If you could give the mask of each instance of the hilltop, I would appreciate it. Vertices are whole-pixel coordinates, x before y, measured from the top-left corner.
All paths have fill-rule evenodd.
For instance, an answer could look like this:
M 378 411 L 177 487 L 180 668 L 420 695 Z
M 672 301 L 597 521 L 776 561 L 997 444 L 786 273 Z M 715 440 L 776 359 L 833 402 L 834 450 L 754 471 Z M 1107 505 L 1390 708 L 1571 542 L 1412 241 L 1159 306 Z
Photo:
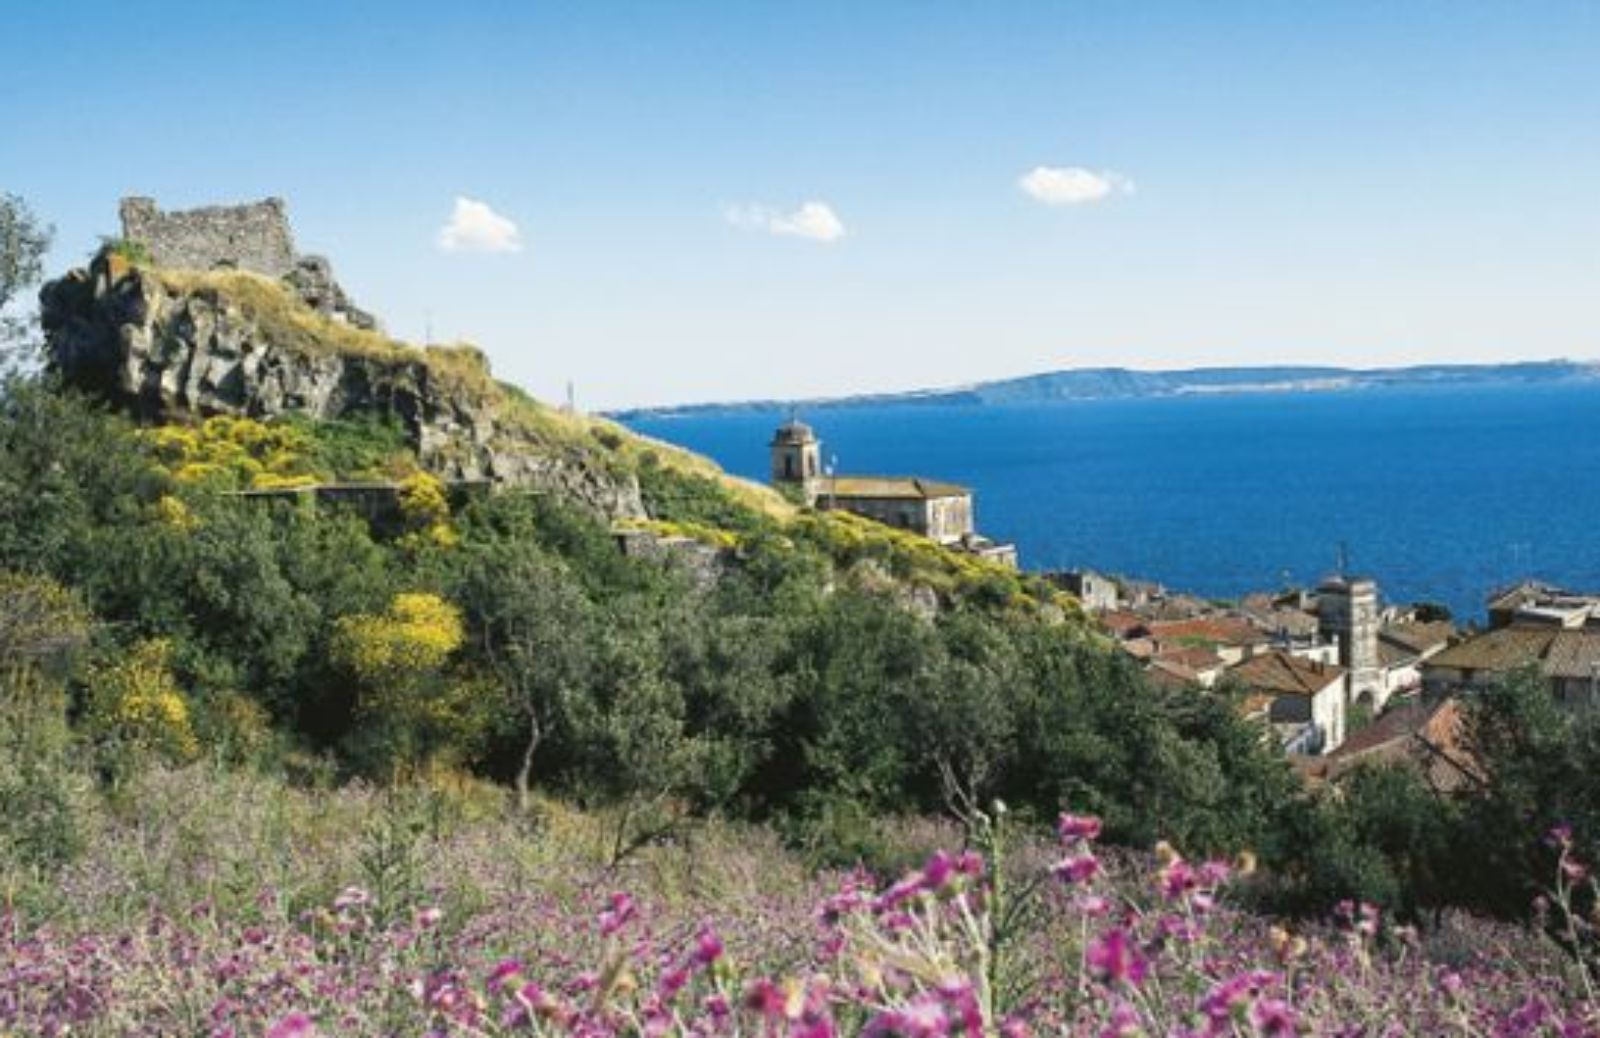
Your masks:
M 762 400 L 638 408 L 612 412 L 617 419 L 780 409 L 797 405 L 809 411 L 881 406 L 1026 404 L 1223 394 L 1345 391 L 1377 388 L 1586 381 L 1600 377 L 1600 365 L 1567 359 L 1490 365 L 1429 365 L 1393 368 L 1352 368 L 1325 366 L 1224 367 L 1144 371 L 1117 367 L 1078 368 L 949 388 L 800 400 Z
M 247 270 L 171 270 L 151 263 L 134 248 L 107 248 L 88 265 L 46 285 L 40 296 L 51 365 L 71 384 L 104 398 L 147 423 L 184 422 L 221 414 L 270 421 L 294 415 L 325 423 L 367 416 L 397 423 L 421 465 L 448 481 L 480 481 L 552 491 L 613 518 L 646 517 L 639 481 L 641 467 L 661 467 L 710 481 L 737 503 L 763 514 L 785 517 L 794 510 L 772 490 L 728 475 L 708 459 L 629 431 L 614 422 L 552 408 L 493 378 L 485 355 L 469 345 L 415 347 L 319 311 L 300 298 L 289 283 Z
M 769 487 L 730 475 L 708 458 L 632 431 L 612 420 L 547 405 L 493 376 L 486 356 L 470 344 L 414 346 L 385 335 L 375 318 L 351 308 L 321 257 L 309 258 L 325 276 L 308 295 L 298 273 L 308 264 L 287 252 L 274 262 L 284 277 L 226 265 L 204 270 L 164 267 L 143 243 L 125 240 L 107 245 L 87 265 L 46 284 L 39 295 L 50 368 L 67 382 L 149 426 L 186 428 L 217 418 L 235 418 L 304 431 L 334 463 L 283 468 L 248 476 L 237 489 L 259 492 L 288 491 L 294 485 L 392 482 L 414 466 L 450 486 L 533 492 L 584 509 L 606 523 L 732 553 L 751 535 L 799 538 L 825 551 L 842 571 L 870 561 L 926 607 L 935 599 L 950 602 L 987 586 L 1002 601 L 1031 601 L 1061 615 L 1077 612 L 1066 597 L 994 564 L 852 516 L 812 514 Z M 327 442 L 371 439 L 376 428 L 384 449 L 334 450 Z M 190 211 L 217 220 L 253 214 L 259 206 Z M 268 227 L 282 224 L 281 208 L 268 202 Z M 336 308 L 318 304 L 327 295 L 341 302 Z M 194 250 L 166 250 L 188 260 Z

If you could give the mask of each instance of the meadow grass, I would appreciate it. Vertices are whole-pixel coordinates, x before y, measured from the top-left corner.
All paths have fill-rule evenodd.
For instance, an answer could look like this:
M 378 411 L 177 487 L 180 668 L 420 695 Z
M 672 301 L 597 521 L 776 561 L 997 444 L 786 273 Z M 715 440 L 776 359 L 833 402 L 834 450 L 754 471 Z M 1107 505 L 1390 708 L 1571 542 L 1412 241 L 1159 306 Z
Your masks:
M 139 773 L 112 794 L 79 788 L 76 813 L 87 838 L 77 859 L 42 870 L 0 855 L 0 1033 L 55 1035 L 201 1034 L 218 1038 L 417 1034 L 904 1036 L 1111 1036 L 1592 1035 L 1600 1025 L 1587 968 L 1536 933 L 1458 916 L 1426 936 L 1363 905 L 1330 906 L 1328 923 L 1278 924 L 1230 906 L 1252 880 L 1247 864 L 1189 860 L 1164 847 L 1154 856 L 1099 849 L 1097 819 L 1063 815 L 1058 843 L 1027 832 L 1001 838 L 994 819 L 964 831 L 946 824 L 884 822 L 910 853 L 941 844 L 920 868 L 896 877 L 810 869 L 765 828 L 706 822 L 615 867 L 607 863 L 610 818 L 545 800 L 529 814 L 516 813 L 502 790 L 446 773 L 403 787 L 296 788 L 277 778 L 199 764 Z

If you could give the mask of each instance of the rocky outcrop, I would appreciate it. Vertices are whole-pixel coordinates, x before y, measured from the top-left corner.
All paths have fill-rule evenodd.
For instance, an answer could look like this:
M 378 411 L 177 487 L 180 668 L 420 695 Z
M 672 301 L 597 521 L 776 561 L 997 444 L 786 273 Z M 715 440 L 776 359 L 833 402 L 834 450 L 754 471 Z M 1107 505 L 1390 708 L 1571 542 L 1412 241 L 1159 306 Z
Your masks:
M 418 351 L 324 319 L 278 283 L 243 273 L 174 278 L 103 252 L 89 265 L 45 286 L 40 297 L 50 365 L 72 384 L 96 393 L 147 421 L 180 421 L 223 413 L 266 419 L 295 411 L 323 421 L 364 413 L 390 414 L 402 423 L 422 464 L 447 480 L 480 480 L 555 493 L 611 518 L 644 516 L 638 482 L 600 443 L 542 434 L 526 413 L 537 404 L 511 405 L 507 393 L 491 381 L 484 358 L 472 349 Z
M 197 271 L 223 269 L 242 270 L 285 281 L 306 304 L 324 315 L 366 330 L 378 327 L 375 317 L 355 305 L 335 279 L 330 262 L 323 256 L 297 254 L 283 199 L 273 198 L 239 205 L 211 206 L 172 212 L 163 211 L 154 200 L 142 197 L 122 198 L 119 211 L 124 241 L 144 252 L 155 265 L 164 268 Z

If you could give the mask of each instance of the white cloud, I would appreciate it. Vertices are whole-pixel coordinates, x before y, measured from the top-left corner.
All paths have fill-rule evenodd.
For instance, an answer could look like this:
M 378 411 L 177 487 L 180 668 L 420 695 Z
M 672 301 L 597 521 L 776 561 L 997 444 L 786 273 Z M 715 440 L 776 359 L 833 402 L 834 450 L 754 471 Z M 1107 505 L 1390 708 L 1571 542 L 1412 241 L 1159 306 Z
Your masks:
M 1099 202 L 1115 193 L 1132 194 L 1136 185 L 1129 179 L 1111 170 L 1095 171 L 1080 167 L 1056 167 L 1038 166 L 1018 179 L 1018 185 L 1024 192 L 1039 201 L 1049 205 L 1072 205 Z
M 438 232 L 438 247 L 445 252 L 520 252 L 523 247 L 519 228 L 513 221 L 495 212 L 487 203 L 457 195 L 450 219 Z
M 829 244 L 846 235 L 845 226 L 828 204 L 818 201 L 808 201 L 792 212 L 785 213 L 770 207 L 755 204 L 726 206 L 724 216 L 731 225 L 745 229 L 765 231 L 772 234 L 794 236 Z

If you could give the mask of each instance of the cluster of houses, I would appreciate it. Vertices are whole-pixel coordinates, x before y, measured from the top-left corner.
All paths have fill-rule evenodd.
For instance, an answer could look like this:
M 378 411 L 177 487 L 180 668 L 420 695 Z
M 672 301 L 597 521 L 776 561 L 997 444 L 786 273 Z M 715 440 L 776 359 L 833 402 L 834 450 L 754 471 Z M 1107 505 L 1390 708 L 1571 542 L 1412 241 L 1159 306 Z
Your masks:
M 1530 581 L 1496 594 L 1489 602 L 1487 625 L 1479 629 L 1461 629 L 1433 609 L 1382 604 L 1374 581 L 1337 574 L 1313 589 L 1250 595 L 1227 605 L 1169 592 L 1155 584 L 1116 580 L 1082 571 L 1048 575 L 1061 587 L 1077 596 L 1124 652 L 1138 660 L 1152 682 L 1175 688 L 1232 691 L 1244 715 L 1258 720 L 1309 779 L 1332 781 L 1368 760 L 1406 761 L 1419 768 L 1438 789 L 1457 789 L 1476 780 L 1476 773 L 1461 743 L 1461 699 L 1512 673 L 1531 668 L 1548 681 L 1557 701 L 1573 707 L 1600 704 L 1600 596 L 1578 594 Z
M 1424 675 L 1425 691 L 1430 699 L 1476 691 L 1516 670 L 1533 669 L 1547 682 L 1556 701 L 1573 708 L 1600 704 L 1600 595 L 1573 593 L 1530 580 L 1497 594 L 1489 603 L 1487 629 L 1459 642 L 1437 656 Z
M 1332 576 L 1313 590 L 1249 595 L 1225 606 L 1146 584 L 1121 582 L 1082 572 L 1051 575 L 1055 582 L 1078 597 L 1125 652 L 1139 660 L 1152 681 L 1169 686 L 1209 690 L 1227 686 L 1239 692 L 1242 711 L 1265 724 L 1289 754 L 1318 756 L 1336 753 L 1359 722 L 1382 712 L 1397 698 L 1414 697 L 1421 693 L 1426 662 L 1449 647 L 1457 633 L 1451 622 L 1429 618 L 1413 609 L 1381 606 L 1376 583 L 1368 579 Z
M 1459 628 L 1436 608 L 1384 605 L 1374 580 L 1340 573 L 1311 588 L 1248 596 L 1227 604 L 1169 591 L 1155 583 L 1110 578 L 1087 570 L 1041 574 L 1075 597 L 1154 683 L 1175 689 L 1231 692 L 1245 716 L 1257 720 L 1309 780 L 1334 781 L 1365 761 L 1403 761 L 1418 767 L 1439 790 L 1452 790 L 1480 780 L 1461 741 L 1462 699 L 1515 672 L 1532 669 L 1548 682 L 1555 699 L 1569 707 L 1600 706 L 1600 595 L 1577 594 L 1529 580 L 1493 595 L 1484 627 Z M 1015 547 L 984 538 L 976 530 L 971 490 L 923 477 L 841 476 L 822 464 L 820 442 L 811 427 L 794 419 L 779 427 L 770 443 L 771 481 L 817 509 L 846 511 L 925 536 L 948 547 L 1016 565 Z

